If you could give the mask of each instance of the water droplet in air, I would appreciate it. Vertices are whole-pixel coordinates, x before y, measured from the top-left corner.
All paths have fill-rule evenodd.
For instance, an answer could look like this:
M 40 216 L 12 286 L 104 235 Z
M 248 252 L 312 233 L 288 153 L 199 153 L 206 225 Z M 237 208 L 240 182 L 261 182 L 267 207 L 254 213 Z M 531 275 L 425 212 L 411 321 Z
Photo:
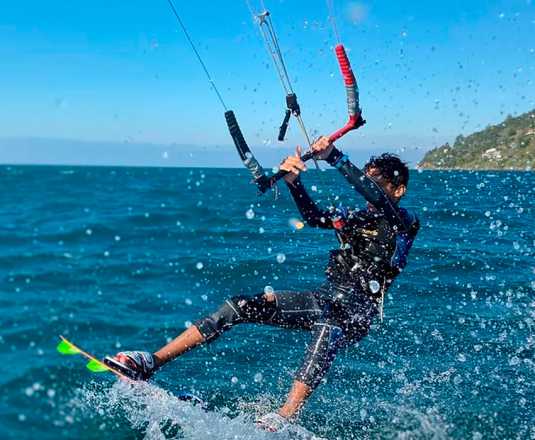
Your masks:
M 299 230 L 303 228 L 304 227 L 304 223 L 300 220 L 295 218 L 290 218 L 288 222 L 291 228 L 295 230 Z
M 375 280 L 371 280 L 369 283 L 369 287 L 372 293 L 378 293 L 381 287 L 379 282 Z
M 253 209 L 248 209 L 246 212 L 246 218 L 250 220 L 254 218 L 255 217 L 255 213 Z
M 283 253 L 278 253 L 276 257 L 277 262 L 281 264 L 285 262 L 286 258 L 285 254 Z

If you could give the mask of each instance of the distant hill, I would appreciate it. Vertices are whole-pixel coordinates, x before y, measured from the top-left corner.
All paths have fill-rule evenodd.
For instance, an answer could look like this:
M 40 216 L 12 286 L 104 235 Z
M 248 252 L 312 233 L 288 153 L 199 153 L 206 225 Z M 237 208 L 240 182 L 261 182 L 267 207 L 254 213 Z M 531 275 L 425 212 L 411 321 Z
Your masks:
M 474 169 L 535 170 L 535 109 L 517 117 L 508 116 L 502 123 L 488 127 L 481 131 L 465 137 L 461 135 L 457 137 L 452 147 L 449 143 L 428 151 L 418 165 L 418 168 L 427 169 Z

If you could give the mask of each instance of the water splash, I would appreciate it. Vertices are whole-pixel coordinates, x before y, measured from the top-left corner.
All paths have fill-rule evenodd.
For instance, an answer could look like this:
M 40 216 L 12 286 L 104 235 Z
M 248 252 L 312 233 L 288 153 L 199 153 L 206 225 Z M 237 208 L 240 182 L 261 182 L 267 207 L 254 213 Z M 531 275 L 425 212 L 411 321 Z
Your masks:
M 131 429 L 141 434 L 145 440 L 157 440 L 181 438 L 191 440 L 203 440 L 209 438 L 217 438 L 221 440 L 230 440 L 241 439 L 245 440 L 280 439 L 322 440 L 297 425 L 287 431 L 274 434 L 259 430 L 254 424 L 255 416 L 251 413 L 241 413 L 232 418 L 225 414 L 225 410 L 206 411 L 199 405 L 183 401 L 169 392 L 149 383 L 130 384 L 118 382 L 110 387 L 105 387 L 93 383 L 79 390 L 69 404 L 78 419 L 85 417 L 89 411 L 107 420 L 123 419 Z

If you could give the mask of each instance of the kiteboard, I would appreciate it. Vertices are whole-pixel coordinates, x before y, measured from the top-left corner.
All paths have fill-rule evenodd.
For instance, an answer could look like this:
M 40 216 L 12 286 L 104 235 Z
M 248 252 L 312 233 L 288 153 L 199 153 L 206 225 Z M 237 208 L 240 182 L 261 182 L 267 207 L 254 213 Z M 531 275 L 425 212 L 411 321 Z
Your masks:
M 110 358 L 106 358 L 106 364 L 97 357 L 76 345 L 60 334 L 60 341 L 57 347 L 57 351 L 63 355 L 79 355 L 87 360 L 86 368 L 93 373 L 97 373 L 108 372 L 113 374 L 118 378 L 124 381 L 133 383 L 138 382 L 130 377 L 121 370 L 120 365 L 108 362 Z M 280 432 L 286 432 L 293 438 L 300 440 L 325 440 L 297 424 L 289 423 L 280 429 Z M 182 392 L 175 395 L 179 400 L 190 402 L 196 405 L 200 405 L 202 409 L 207 410 L 205 402 L 197 396 L 188 392 Z M 260 430 L 261 428 L 257 425 Z
M 126 375 L 125 372 L 121 371 L 120 365 L 115 364 L 105 363 L 95 356 L 76 345 L 60 334 L 60 341 L 56 348 L 59 353 L 63 355 L 79 355 L 87 359 L 86 369 L 94 373 L 110 372 L 120 379 L 124 381 L 135 383 L 137 381 Z M 181 400 L 190 402 L 201 405 L 204 409 L 206 406 L 205 402 L 197 396 L 188 392 L 182 392 L 176 395 L 176 397 Z

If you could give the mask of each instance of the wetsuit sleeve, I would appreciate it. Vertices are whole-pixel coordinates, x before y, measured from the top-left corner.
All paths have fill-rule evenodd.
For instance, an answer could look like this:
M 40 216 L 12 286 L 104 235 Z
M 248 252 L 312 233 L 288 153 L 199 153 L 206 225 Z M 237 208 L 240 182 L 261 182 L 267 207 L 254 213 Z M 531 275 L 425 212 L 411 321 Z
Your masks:
M 334 228 L 333 227 L 332 219 L 329 211 L 320 209 L 309 195 L 299 177 L 292 183 L 286 183 L 301 215 L 309 226 L 330 229 Z
M 410 224 L 407 223 L 401 214 L 398 207 L 384 192 L 381 187 L 371 179 L 367 177 L 363 171 L 351 163 L 348 157 L 339 150 L 334 148 L 326 161 L 331 165 L 338 169 L 350 184 L 371 204 L 378 210 L 383 212 L 390 224 L 398 229 L 406 231 L 410 228 Z

